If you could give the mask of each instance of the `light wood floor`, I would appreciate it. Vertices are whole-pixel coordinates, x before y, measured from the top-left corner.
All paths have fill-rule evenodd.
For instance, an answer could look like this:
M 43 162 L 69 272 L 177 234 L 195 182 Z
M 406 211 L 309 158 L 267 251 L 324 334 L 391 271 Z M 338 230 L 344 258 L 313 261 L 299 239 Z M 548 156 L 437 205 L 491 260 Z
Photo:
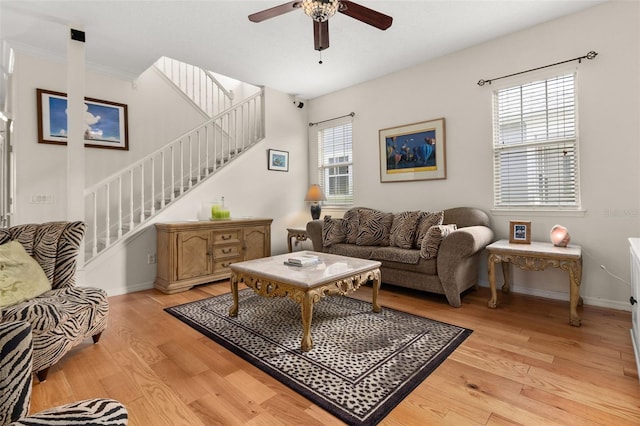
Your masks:
M 488 289 L 481 288 L 464 296 L 461 309 L 451 308 L 444 298 L 383 285 L 380 297 L 381 305 L 474 329 L 473 333 L 453 354 L 382 421 L 383 425 L 451 424 L 455 425 L 558 424 L 640 425 L 640 388 L 630 336 L 631 315 L 627 312 L 584 306 L 580 310 L 583 326 L 579 328 L 568 326 L 569 304 L 514 294 L 503 296 L 498 310 L 487 309 Z M 121 400 L 129 409 L 130 425 L 340 425 L 338 420 L 277 381 L 163 311 L 167 307 L 227 292 L 228 281 L 201 286 L 172 296 L 151 290 L 110 298 L 110 323 L 99 344 L 95 345 L 88 339 L 50 370 L 48 381 L 33 386 L 32 412 L 80 399 L 105 396 Z M 370 299 L 371 289 L 365 286 L 354 297 Z

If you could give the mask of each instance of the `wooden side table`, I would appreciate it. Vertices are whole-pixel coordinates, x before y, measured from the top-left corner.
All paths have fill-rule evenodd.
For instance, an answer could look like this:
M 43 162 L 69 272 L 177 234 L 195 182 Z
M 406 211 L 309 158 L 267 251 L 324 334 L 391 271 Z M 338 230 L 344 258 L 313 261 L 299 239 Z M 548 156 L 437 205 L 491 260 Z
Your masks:
M 290 254 L 293 250 L 292 245 L 292 239 L 296 238 L 296 241 L 305 241 L 309 238 L 306 229 L 307 228 L 287 228 L 288 234 L 287 239 L 288 251 Z
M 571 245 L 567 247 L 557 247 L 550 243 L 536 242 L 529 244 L 513 244 L 506 240 L 499 240 L 487 246 L 488 254 L 488 273 L 491 292 L 491 298 L 488 303 L 488 308 L 496 308 L 497 302 L 495 263 L 501 263 L 504 277 L 504 283 L 501 291 L 506 294 L 510 292 L 510 277 L 509 262 L 524 270 L 535 271 L 543 270 L 547 267 L 556 267 L 568 272 L 570 284 L 570 324 L 577 327 L 581 326 L 581 320 L 577 312 L 577 306 L 583 304 L 579 291 L 582 274 L 582 267 L 581 246 Z

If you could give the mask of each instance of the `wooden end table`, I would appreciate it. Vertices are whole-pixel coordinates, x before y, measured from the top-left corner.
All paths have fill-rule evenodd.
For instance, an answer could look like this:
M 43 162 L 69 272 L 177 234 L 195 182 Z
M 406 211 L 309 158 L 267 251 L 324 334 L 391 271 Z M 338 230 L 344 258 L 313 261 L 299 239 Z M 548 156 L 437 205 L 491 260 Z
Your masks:
M 547 267 L 556 267 L 568 272 L 570 285 L 570 324 L 577 327 L 581 326 L 581 320 L 577 312 L 577 306 L 582 305 L 583 301 L 579 293 L 582 274 L 582 265 L 581 246 L 571 245 L 567 247 L 557 247 L 550 243 L 536 242 L 529 244 L 513 244 L 506 240 L 499 240 L 487 246 L 488 254 L 488 273 L 491 292 L 491 298 L 488 302 L 488 307 L 494 309 L 497 303 L 495 264 L 501 262 L 504 279 L 504 283 L 501 291 L 506 294 L 510 292 L 510 274 L 509 263 L 513 264 L 523 270 L 536 271 L 543 270 Z
M 380 270 L 381 262 L 316 252 L 300 252 L 300 254 L 313 254 L 319 256 L 321 263 L 304 267 L 288 266 L 283 263 L 291 256 L 287 254 L 230 264 L 232 273 L 230 281 L 233 303 L 229 311 L 229 316 L 237 317 L 239 308 L 238 285 L 241 281 L 262 297 L 288 297 L 301 305 L 303 335 L 300 348 L 304 352 L 311 350 L 313 346 L 310 330 L 314 303 L 329 295 L 344 295 L 357 289 L 369 281 L 373 281 L 372 306 L 373 312 L 382 312 L 377 300 L 380 284 Z
M 306 229 L 306 228 L 299 227 L 301 228 L 287 228 L 288 233 L 287 237 L 288 253 L 292 253 L 293 250 L 292 245 L 292 240 L 294 237 L 296 241 L 305 241 L 309 238 Z

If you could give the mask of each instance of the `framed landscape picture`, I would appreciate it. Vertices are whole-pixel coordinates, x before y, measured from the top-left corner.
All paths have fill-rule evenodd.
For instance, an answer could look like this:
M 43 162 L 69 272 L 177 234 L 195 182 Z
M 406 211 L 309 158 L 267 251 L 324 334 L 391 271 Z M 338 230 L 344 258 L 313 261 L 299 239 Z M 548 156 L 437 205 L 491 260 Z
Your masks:
M 441 118 L 432 120 L 379 130 L 380 182 L 393 182 L 438 179 L 446 179 L 445 132 L 445 118 Z
M 118 103 L 89 98 L 85 98 L 84 131 L 85 147 L 101 148 L 125 150 L 129 150 L 128 137 L 127 105 Z M 63 93 L 37 89 L 38 127 L 38 143 L 67 145 L 67 95 Z
M 289 154 L 287 151 L 283 151 L 271 149 L 268 150 L 268 170 L 283 171 L 288 172 L 289 166 Z

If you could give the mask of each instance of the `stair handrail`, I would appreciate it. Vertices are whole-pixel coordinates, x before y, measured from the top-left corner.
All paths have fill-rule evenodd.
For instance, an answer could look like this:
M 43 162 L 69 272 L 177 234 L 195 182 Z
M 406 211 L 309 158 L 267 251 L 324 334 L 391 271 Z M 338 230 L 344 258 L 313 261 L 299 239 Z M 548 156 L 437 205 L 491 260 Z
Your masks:
M 222 112 L 189 130 L 174 139 L 170 142 L 146 155 L 131 165 L 122 169 L 92 185 L 84 190 L 84 196 L 91 194 L 96 189 L 114 180 L 119 176 L 137 168 L 151 158 L 165 150 L 170 146 L 179 142 L 191 134 L 195 133 L 200 129 L 218 120 L 224 116 L 235 110 L 242 108 L 243 104 L 247 103 L 256 98 L 263 96 L 264 92 L 263 87 L 260 91 L 253 95 L 246 98 L 242 104 L 233 105 Z
M 202 95 L 196 96 L 196 85 L 198 88 L 198 93 L 201 93 L 201 88 L 202 84 L 201 80 L 195 78 L 196 74 L 203 75 L 212 82 L 214 86 L 223 96 L 223 105 L 233 104 L 233 91 L 228 90 L 210 71 L 166 56 L 163 56 L 155 62 L 154 66 L 164 78 L 171 82 L 180 92 L 203 112 L 208 116 L 217 115 L 213 110 L 214 104 L 212 104 L 212 111 L 209 112 L 208 104 L 206 94 L 205 97 L 205 104 L 203 105 Z M 191 85 L 187 84 L 189 80 L 187 76 L 190 70 L 192 78 Z M 177 76 L 174 72 L 174 64 L 178 69 Z M 184 68 L 184 74 L 180 71 Z M 189 91 L 189 86 L 191 89 L 191 95 Z

